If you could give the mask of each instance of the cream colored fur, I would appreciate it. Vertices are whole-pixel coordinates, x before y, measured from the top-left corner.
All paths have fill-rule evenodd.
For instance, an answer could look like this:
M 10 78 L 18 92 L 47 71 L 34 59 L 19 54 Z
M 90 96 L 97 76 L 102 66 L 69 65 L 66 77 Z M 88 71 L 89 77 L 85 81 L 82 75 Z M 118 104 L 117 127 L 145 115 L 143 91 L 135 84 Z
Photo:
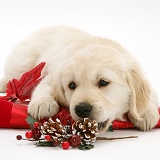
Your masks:
M 149 130 L 155 126 L 159 119 L 157 99 L 143 74 L 137 61 L 122 47 L 117 43 L 111 40 L 92 36 L 88 34 L 72 28 L 60 26 L 57 27 L 48 27 L 39 31 L 28 37 L 17 46 L 10 55 L 6 63 L 4 72 L 5 76 L 0 82 L 0 91 L 5 93 L 7 81 L 13 78 L 19 78 L 25 72 L 31 69 L 40 62 L 47 62 L 42 74 L 42 77 L 44 77 L 40 83 L 35 89 L 32 95 L 31 101 L 28 107 L 28 113 L 38 119 L 55 115 L 59 109 L 59 105 L 69 107 L 72 116 L 75 120 L 79 118 L 75 112 L 75 106 L 82 102 L 86 102 L 92 105 L 92 110 L 89 118 L 94 119 L 99 123 L 107 121 L 106 126 L 101 128 L 101 134 L 107 129 L 114 119 L 123 119 L 123 114 L 127 112 L 130 120 L 138 127 L 142 130 Z M 102 79 L 110 83 L 107 86 L 101 87 L 97 83 Z M 77 86 L 75 90 L 71 90 L 68 86 L 73 81 Z

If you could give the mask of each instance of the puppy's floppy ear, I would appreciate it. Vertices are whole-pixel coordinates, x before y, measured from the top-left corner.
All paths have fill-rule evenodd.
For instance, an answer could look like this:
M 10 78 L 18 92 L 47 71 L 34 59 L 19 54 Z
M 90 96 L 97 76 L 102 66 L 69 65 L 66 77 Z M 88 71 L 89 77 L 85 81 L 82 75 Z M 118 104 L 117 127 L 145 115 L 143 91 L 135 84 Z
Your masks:
M 130 113 L 134 118 L 138 120 L 142 120 L 141 116 L 146 112 L 149 102 L 151 92 L 150 87 L 147 81 L 143 77 L 140 69 L 139 68 L 134 66 L 134 68 L 130 69 L 127 74 L 127 82 L 131 90 L 130 105 Z
M 60 73 L 57 77 L 56 81 L 55 85 L 56 83 L 54 90 L 54 97 L 56 101 L 59 105 L 65 107 L 63 106 L 68 107 L 68 104 L 65 97 L 65 92 L 63 87 L 62 82 L 61 74 Z

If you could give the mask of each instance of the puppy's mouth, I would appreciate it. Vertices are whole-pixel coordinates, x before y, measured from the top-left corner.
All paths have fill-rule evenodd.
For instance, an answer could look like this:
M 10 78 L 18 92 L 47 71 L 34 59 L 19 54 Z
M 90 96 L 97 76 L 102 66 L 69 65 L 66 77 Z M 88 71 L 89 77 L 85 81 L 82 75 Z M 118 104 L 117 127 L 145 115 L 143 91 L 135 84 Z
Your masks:
M 106 122 L 99 122 L 98 124 L 98 128 L 99 130 L 105 128 L 106 128 L 108 120 L 104 121 Z

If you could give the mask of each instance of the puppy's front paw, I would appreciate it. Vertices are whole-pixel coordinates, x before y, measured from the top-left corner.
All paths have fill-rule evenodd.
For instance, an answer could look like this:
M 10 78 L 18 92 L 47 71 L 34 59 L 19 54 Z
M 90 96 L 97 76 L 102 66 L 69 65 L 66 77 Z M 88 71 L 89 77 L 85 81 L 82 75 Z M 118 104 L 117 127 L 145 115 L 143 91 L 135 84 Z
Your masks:
M 160 117 L 157 109 L 148 109 L 148 111 L 142 116 L 143 120 L 141 121 L 137 120 L 134 118 L 132 116 L 129 112 L 128 117 L 133 124 L 140 129 L 144 131 L 150 130 L 150 129 L 154 128 L 156 124 L 157 124 Z
M 58 113 L 59 109 L 59 107 L 56 101 L 51 97 L 44 97 L 40 99 L 35 99 L 31 100 L 31 102 L 29 104 L 28 109 L 28 113 L 36 119 L 41 119 L 46 117 L 48 118 L 53 116 Z

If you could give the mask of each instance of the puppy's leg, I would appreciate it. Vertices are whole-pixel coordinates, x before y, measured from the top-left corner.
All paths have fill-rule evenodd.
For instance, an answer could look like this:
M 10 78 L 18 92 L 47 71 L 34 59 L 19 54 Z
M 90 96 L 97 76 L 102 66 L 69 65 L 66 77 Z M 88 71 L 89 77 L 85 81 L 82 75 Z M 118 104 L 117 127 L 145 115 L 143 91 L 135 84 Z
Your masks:
M 56 101 L 54 100 L 53 95 L 53 81 L 52 81 L 50 76 L 48 74 L 40 83 L 36 88 L 33 93 L 32 95 L 31 102 L 29 104 L 28 109 L 28 113 L 32 116 L 37 119 L 40 119 L 46 117 L 51 117 L 57 113 L 58 113 L 59 109 L 59 107 Z
M 158 122 L 158 121 L 160 118 L 160 116 L 158 112 L 158 104 L 157 106 L 155 105 L 150 105 L 150 106 L 146 111 L 142 117 L 142 120 L 138 120 L 133 117 L 129 112 L 128 117 L 133 124 L 140 129 L 144 131 L 146 131 L 155 127 L 155 126 Z

